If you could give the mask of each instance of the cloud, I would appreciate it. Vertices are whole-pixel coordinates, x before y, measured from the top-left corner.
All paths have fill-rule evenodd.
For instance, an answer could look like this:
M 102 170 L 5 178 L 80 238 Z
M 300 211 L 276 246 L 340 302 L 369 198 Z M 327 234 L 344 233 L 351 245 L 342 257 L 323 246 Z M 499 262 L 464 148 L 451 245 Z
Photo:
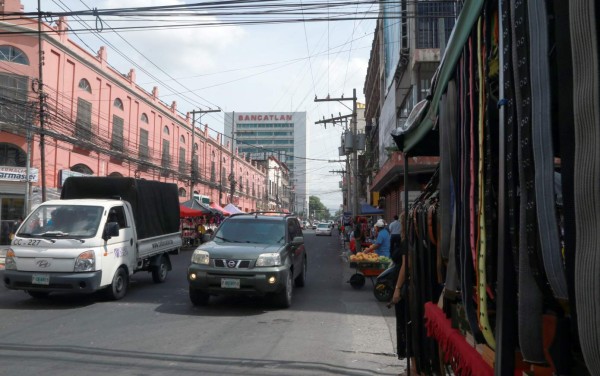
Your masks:
M 176 28 L 164 29 L 150 29 L 142 31 L 120 32 L 122 36 L 148 59 L 174 76 L 190 76 L 219 66 L 219 56 L 243 39 L 247 33 L 240 27 L 236 26 L 212 27 Z M 166 21 L 156 21 L 151 18 L 144 18 L 143 25 L 157 26 L 163 24 L 171 24 L 205 22 L 220 22 L 216 17 L 181 17 L 171 17 Z M 186 4 L 182 1 L 146 0 L 132 0 L 127 2 L 127 7 L 162 5 L 175 5 Z M 101 3 L 103 8 L 120 8 L 124 3 L 120 0 L 109 0 Z M 151 65 L 144 60 L 142 66 L 147 67 Z M 140 58 L 142 57 L 137 52 L 131 51 Z

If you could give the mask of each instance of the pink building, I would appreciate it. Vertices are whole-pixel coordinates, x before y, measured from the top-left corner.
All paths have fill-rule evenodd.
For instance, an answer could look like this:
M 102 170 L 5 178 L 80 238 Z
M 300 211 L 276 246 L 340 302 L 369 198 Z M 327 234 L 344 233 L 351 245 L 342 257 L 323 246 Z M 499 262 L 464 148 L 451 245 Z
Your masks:
M 61 18 L 55 26 L 42 25 L 41 49 L 43 53 L 43 123 L 40 119 L 39 48 L 36 19 L 17 18 L 7 14 L 23 11 L 19 0 L 6 0 L 0 4 L 0 217 L 1 221 L 0 244 L 8 244 L 14 222 L 24 215 L 37 202 L 58 197 L 63 182 L 68 176 L 86 174 L 97 176 L 128 176 L 177 183 L 181 201 L 186 201 L 195 193 L 209 197 L 211 201 L 223 206 L 231 202 L 245 212 L 264 207 L 266 170 L 230 148 L 230 141 L 222 142 L 221 134 L 212 137 L 207 126 L 196 125 L 196 131 L 192 134 L 192 115 L 178 112 L 175 100 L 169 105 L 159 99 L 157 86 L 149 93 L 136 84 L 135 69 L 124 74 L 107 65 L 108 50 L 103 47 L 93 56 L 68 38 L 66 20 Z M 28 142 L 29 133 L 33 142 Z

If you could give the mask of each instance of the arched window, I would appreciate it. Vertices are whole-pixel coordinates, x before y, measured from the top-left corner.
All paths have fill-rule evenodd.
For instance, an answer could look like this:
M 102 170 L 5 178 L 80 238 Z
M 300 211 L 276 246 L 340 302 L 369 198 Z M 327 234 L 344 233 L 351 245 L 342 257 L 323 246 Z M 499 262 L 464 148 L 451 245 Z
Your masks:
M 93 175 L 93 172 L 87 165 L 83 164 L 76 164 L 69 169 L 72 171 L 78 172 L 80 173 L 89 175 Z
M 185 144 L 185 138 L 182 134 L 180 138 L 180 143 Z
M 0 61 L 6 61 L 25 65 L 29 65 L 29 61 L 27 56 L 24 52 L 17 48 L 9 45 L 0 46 Z
M 144 123 L 148 124 L 149 122 L 148 116 L 144 113 L 143 112 L 140 118 L 140 120 Z
M 164 126 L 163 130 L 163 134 L 168 135 L 170 134 L 168 126 Z
M 91 86 L 88 80 L 84 78 L 79 81 L 78 87 L 83 90 L 89 93 L 92 93 Z
M 114 103 L 113 101 L 113 106 L 118 109 L 123 110 L 124 108 L 122 100 L 118 99 L 120 98 L 115 98 Z
M 123 177 L 123 175 L 121 173 L 117 172 L 113 172 L 108 175 L 110 177 Z
M 194 150 L 197 151 L 198 151 L 199 148 L 198 143 L 194 143 Z
M 21 167 L 26 167 L 26 160 L 27 156 L 25 152 L 20 148 L 12 144 L 8 143 L 0 143 L 0 165 L 4 166 Z
M 187 194 L 185 189 L 183 188 L 179 188 L 179 197 L 187 197 Z

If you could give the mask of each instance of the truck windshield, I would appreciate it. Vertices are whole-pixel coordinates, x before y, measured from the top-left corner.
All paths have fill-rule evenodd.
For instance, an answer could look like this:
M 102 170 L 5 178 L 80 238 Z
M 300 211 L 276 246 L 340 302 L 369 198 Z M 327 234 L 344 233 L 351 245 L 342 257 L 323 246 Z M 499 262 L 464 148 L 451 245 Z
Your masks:
M 95 206 L 61 205 L 43 205 L 39 207 L 28 217 L 20 228 L 16 235 L 21 237 L 76 238 L 90 238 L 95 236 L 98 230 L 103 211 L 103 207 Z

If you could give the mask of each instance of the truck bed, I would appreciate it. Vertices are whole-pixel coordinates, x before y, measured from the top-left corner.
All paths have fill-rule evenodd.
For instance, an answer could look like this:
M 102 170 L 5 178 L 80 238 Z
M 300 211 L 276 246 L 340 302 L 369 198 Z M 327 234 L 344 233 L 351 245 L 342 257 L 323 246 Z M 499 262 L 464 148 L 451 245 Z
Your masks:
M 138 260 L 145 259 L 164 252 L 177 250 L 181 247 L 182 243 L 181 233 L 179 232 L 172 233 L 138 240 L 138 252 L 137 256 Z

